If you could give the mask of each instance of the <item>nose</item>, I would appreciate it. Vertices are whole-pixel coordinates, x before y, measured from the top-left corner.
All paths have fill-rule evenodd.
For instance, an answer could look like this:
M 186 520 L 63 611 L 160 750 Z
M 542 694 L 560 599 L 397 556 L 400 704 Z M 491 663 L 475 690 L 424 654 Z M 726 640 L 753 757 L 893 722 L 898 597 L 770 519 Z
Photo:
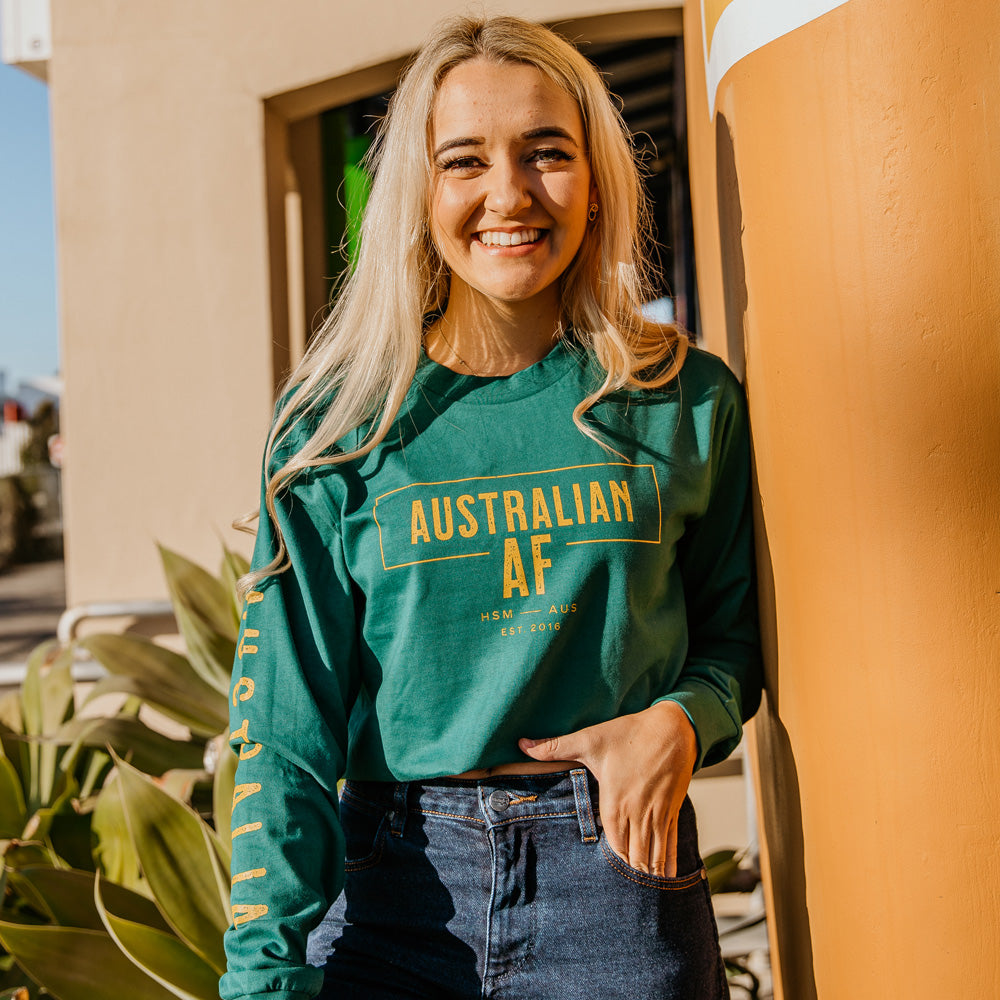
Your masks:
M 512 218 L 531 204 L 530 184 L 528 176 L 522 165 L 512 158 L 503 157 L 496 160 L 491 167 L 487 179 L 487 190 L 484 206 L 488 211 L 504 217 Z

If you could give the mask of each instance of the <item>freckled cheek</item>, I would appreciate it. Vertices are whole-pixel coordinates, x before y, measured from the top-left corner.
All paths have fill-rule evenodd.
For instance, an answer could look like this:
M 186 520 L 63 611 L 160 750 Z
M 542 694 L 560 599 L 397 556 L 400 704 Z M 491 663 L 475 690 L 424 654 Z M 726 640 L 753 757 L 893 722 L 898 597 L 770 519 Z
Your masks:
M 568 223 L 585 219 L 589 204 L 589 187 L 568 178 L 553 178 L 551 183 L 545 185 L 544 190 L 541 194 L 541 199 L 551 212 L 561 217 Z
M 430 221 L 432 237 L 437 241 L 444 240 L 464 239 L 468 234 L 467 230 L 470 223 L 470 218 L 478 203 L 468 190 L 458 191 L 446 184 L 441 184 L 433 195 L 430 208 Z

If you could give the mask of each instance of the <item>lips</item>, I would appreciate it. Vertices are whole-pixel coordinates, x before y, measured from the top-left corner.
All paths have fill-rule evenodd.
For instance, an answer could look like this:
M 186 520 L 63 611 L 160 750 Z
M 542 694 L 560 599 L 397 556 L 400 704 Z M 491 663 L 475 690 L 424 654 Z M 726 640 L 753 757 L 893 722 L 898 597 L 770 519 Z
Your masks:
M 474 238 L 483 245 L 489 247 L 512 247 L 536 243 L 545 235 L 546 230 L 531 228 L 525 228 L 520 230 L 510 231 L 490 230 L 477 232 Z

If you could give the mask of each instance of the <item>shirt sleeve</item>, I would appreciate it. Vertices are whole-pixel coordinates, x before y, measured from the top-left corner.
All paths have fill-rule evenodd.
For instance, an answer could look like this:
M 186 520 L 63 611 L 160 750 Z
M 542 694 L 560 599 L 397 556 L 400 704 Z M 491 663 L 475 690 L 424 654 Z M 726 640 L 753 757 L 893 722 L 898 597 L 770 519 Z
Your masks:
M 725 759 L 739 745 L 743 724 L 759 707 L 762 677 L 754 562 L 752 511 L 750 498 L 751 468 L 749 432 L 745 397 L 741 386 L 728 371 L 720 392 L 712 424 L 709 454 L 710 492 L 703 514 L 689 521 L 678 544 L 677 558 L 682 577 L 688 627 L 688 653 L 680 678 L 670 693 L 659 699 L 677 701 L 692 722 L 699 743 L 696 769 Z
M 343 887 L 343 836 L 339 821 L 337 782 L 345 771 L 348 714 L 358 688 L 356 609 L 352 584 L 344 562 L 333 505 L 321 481 L 332 472 L 301 474 L 277 501 L 278 521 L 291 564 L 284 572 L 266 578 L 247 595 L 230 696 L 232 749 L 239 754 L 232 820 L 232 923 L 225 936 L 228 970 L 219 983 L 221 1000 L 302 1000 L 318 995 L 324 974 L 306 961 L 306 939 Z M 275 532 L 262 502 L 252 566 L 265 566 L 276 551 Z

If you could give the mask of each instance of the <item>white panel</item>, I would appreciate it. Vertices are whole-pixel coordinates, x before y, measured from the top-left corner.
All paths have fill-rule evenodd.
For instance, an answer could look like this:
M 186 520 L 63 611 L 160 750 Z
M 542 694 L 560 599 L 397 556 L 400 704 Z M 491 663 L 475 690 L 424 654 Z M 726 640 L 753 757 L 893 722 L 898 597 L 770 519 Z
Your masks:
M 50 0 L 2 0 L 0 7 L 0 29 L 2 33 L 2 58 L 5 63 L 14 64 L 47 61 L 51 55 L 51 29 Z
M 724 9 L 716 25 L 709 49 L 705 27 L 704 2 L 701 3 L 702 27 L 709 111 L 710 116 L 714 114 L 717 87 L 722 78 L 735 63 L 757 49 L 844 4 L 848 0 L 733 0 Z

